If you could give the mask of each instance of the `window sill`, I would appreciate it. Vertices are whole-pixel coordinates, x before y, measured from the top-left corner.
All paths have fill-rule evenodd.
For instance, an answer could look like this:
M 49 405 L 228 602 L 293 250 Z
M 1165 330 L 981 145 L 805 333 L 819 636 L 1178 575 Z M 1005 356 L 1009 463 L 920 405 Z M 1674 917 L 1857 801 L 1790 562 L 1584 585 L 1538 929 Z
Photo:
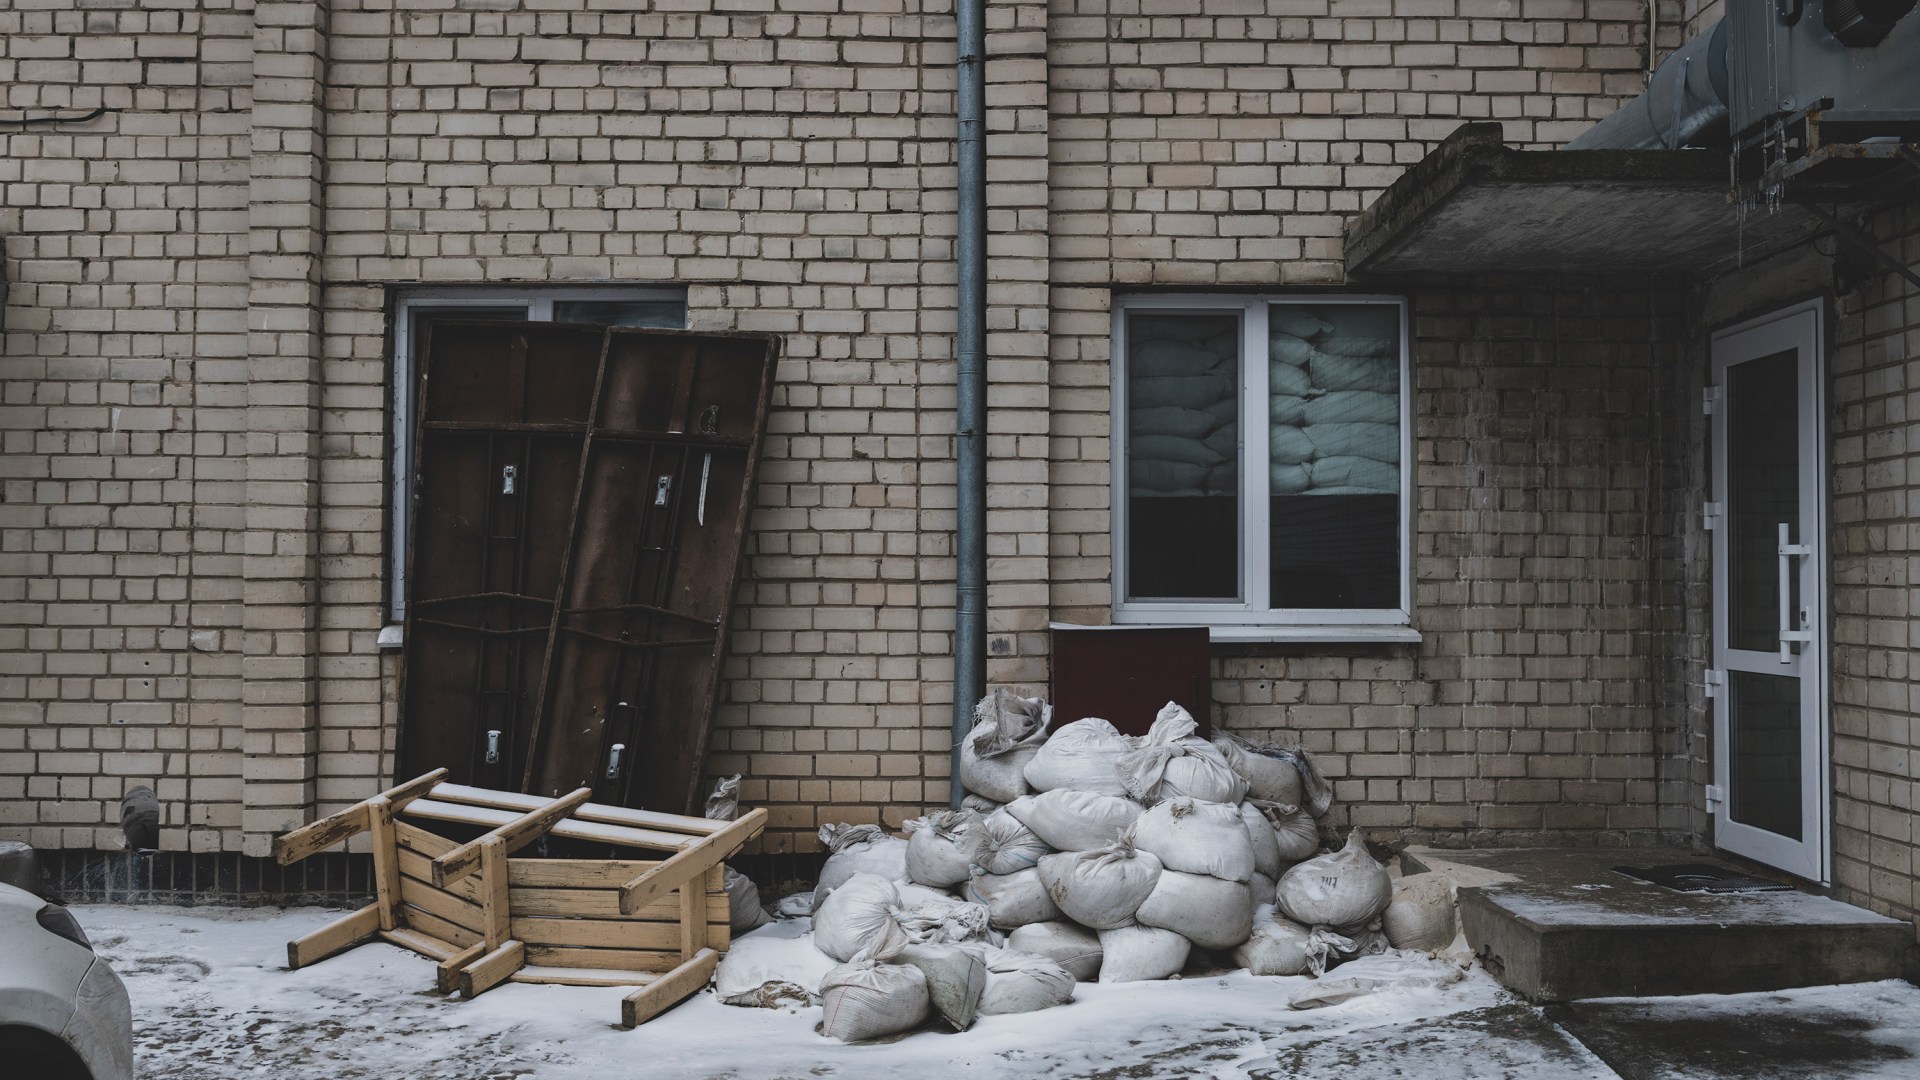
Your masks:
M 1422 639 L 1421 632 L 1409 625 L 1321 625 L 1215 625 L 1210 628 L 1210 640 L 1214 643 L 1419 643 Z

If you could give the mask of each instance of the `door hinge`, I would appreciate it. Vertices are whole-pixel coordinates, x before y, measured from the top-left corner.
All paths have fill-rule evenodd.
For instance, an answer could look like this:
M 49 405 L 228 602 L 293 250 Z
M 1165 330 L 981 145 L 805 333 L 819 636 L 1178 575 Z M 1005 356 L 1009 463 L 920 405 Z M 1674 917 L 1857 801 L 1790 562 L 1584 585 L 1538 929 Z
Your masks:
M 1711 813 L 1715 811 L 1726 802 L 1725 788 L 1718 785 L 1706 785 L 1705 790 L 1706 809 Z
M 1714 416 L 1721 396 L 1721 388 L 1717 386 L 1707 386 L 1703 388 L 1702 409 L 1703 415 Z
M 1724 503 L 1709 501 L 1702 504 L 1702 520 L 1704 529 L 1710 531 L 1716 529 L 1720 520 L 1724 514 Z
M 1717 669 L 1707 669 L 1704 673 L 1703 689 L 1705 698 L 1712 699 L 1719 697 L 1721 689 L 1725 682 L 1725 672 Z

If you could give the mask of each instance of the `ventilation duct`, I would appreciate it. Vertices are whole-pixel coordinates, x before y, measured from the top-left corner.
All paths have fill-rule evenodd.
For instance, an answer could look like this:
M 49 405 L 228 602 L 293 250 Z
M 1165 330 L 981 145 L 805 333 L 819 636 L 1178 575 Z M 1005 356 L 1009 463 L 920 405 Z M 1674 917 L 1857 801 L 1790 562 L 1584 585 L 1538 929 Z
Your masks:
M 1729 101 L 1726 23 L 1722 23 L 1677 49 L 1654 72 L 1646 92 L 1567 144 L 1567 150 L 1622 149 L 1677 149 L 1706 141 L 1725 143 Z

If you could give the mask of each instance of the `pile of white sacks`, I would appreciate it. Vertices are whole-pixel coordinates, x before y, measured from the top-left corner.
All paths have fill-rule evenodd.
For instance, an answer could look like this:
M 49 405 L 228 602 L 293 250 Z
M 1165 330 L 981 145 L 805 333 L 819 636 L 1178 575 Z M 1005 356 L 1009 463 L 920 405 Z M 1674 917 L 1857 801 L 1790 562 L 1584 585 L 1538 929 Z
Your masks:
M 789 954 L 791 976 L 774 980 L 791 1000 L 820 1000 L 825 1034 L 850 1041 L 914 1029 L 935 1015 L 962 1031 L 979 1015 L 1040 1010 L 1072 1000 L 1075 981 L 1121 982 L 1164 979 L 1190 968 L 1222 967 L 1225 957 L 1256 975 L 1319 975 L 1346 960 L 1396 949 L 1439 950 L 1455 939 L 1452 890 L 1438 874 L 1395 879 L 1369 855 L 1357 828 L 1338 852 L 1317 854 L 1331 789 L 1301 750 L 1250 744 L 1227 734 L 1201 740 L 1191 715 L 1169 702 L 1145 737 L 1126 737 L 1103 719 L 1081 719 L 1046 736 L 1049 707 L 1002 691 L 982 701 L 960 755 L 960 779 L 971 793 L 964 808 L 909 821 L 902 839 L 871 825 L 823 827 L 821 837 L 832 852 L 812 896 L 812 934 L 784 934 L 796 949 L 804 938 L 838 966 L 817 974 Z M 739 964 L 730 955 L 719 975 L 723 1000 L 769 1005 L 760 958 Z

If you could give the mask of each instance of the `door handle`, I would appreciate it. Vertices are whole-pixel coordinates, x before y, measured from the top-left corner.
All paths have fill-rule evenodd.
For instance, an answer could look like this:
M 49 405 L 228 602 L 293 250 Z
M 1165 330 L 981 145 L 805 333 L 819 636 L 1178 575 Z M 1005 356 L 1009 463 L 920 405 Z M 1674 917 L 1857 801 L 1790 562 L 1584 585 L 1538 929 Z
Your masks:
M 485 764 L 491 765 L 500 763 L 500 743 L 502 734 L 501 730 L 488 730 L 487 735 L 487 748 L 485 756 Z
M 605 776 L 610 779 L 618 777 L 625 748 L 624 743 L 614 743 L 610 749 L 609 758 Z
M 1790 523 L 1781 521 L 1777 527 L 1778 613 L 1779 660 L 1783 664 L 1792 664 L 1793 654 L 1790 644 L 1795 642 L 1808 643 L 1812 642 L 1812 630 L 1804 627 L 1796 629 L 1791 609 L 1790 588 L 1794 557 L 1806 557 L 1812 553 L 1811 545 L 1790 543 Z

